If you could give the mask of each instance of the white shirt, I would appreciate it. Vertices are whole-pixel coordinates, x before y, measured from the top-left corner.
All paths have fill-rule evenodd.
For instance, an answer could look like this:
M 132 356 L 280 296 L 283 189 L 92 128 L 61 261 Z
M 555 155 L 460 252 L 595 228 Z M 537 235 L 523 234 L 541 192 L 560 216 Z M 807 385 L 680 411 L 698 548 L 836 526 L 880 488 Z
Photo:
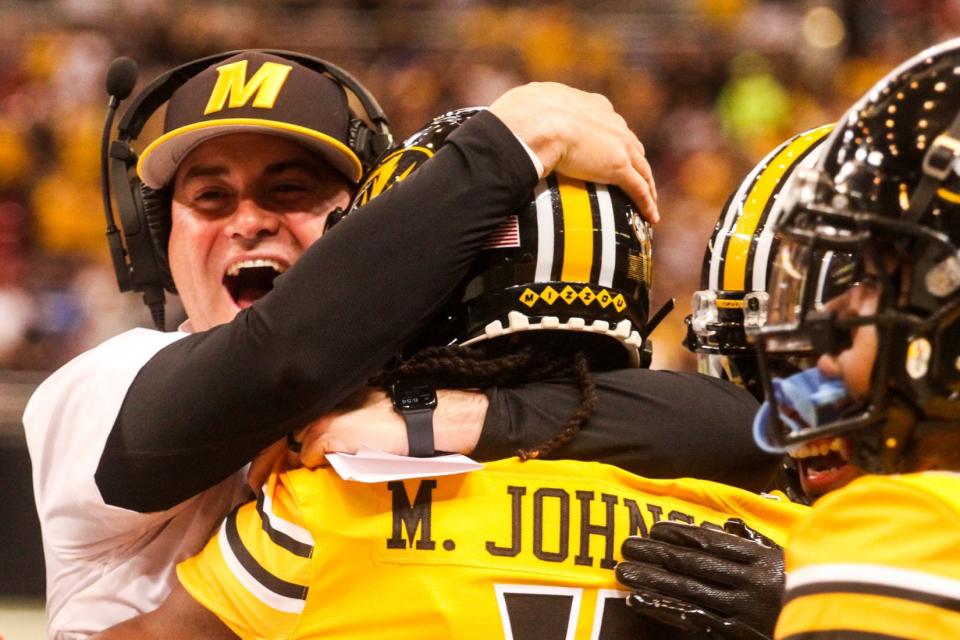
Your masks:
M 46 568 L 48 635 L 51 639 L 80 639 L 160 605 L 176 584 L 175 565 L 199 551 L 228 511 L 248 497 L 243 472 L 238 472 L 221 483 L 165 512 L 140 513 L 104 504 L 93 475 L 128 388 L 143 365 L 160 349 L 188 334 L 181 331 L 170 333 L 134 328 L 73 359 L 43 382 L 30 399 L 24 414 L 26 437 L 33 468 L 33 483 L 42 532 Z

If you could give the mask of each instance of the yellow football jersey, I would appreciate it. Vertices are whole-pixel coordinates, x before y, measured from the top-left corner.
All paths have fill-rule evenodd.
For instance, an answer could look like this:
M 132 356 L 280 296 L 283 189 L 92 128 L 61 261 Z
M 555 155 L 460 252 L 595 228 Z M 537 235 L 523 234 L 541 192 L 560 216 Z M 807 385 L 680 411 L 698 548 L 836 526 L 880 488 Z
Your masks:
M 786 551 L 787 582 L 784 607 L 776 628 L 777 639 L 868 638 L 933 640 L 960 638 L 960 473 L 926 472 L 894 476 L 865 476 L 819 500 L 808 518 L 804 519 L 791 534 Z
M 809 509 L 712 482 L 691 479 L 649 480 L 597 462 L 507 460 L 487 464 L 483 470 L 462 475 L 374 484 L 342 481 L 331 469 L 295 471 L 271 475 L 261 498 L 234 511 L 200 554 L 177 567 L 182 585 L 242 638 L 413 638 L 538 638 L 637 638 L 639 619 L 627 609 L 612 569 L 620 558 L 620 543 L 629 535 L 645 535 L 655 521 L 670 520 L 717 527 L 737 516 L 782 544 L 790 527 Z

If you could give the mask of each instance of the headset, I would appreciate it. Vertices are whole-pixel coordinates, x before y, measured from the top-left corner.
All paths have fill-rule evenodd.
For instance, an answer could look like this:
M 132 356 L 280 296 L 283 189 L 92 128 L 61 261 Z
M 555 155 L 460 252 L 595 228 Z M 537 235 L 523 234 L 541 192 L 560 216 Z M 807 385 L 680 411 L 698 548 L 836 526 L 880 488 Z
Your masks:
M 183 64 L 161 75 L 139 93 L 126 109 L 117 127 L 117 137 L 111 140 L 110 133 L 118 105 L 131 94 L 137 78 L 137 65 L 132 59 L 123 57 L 114 60 L 107 73 L 106 88 L 110 98 L 102 139 L 101 158 L 101 183 L 110 252 L 120 291 L 140 291 L 158 329 L 164 330 L 164 290 L 176 293 L 167 258 L 167 243 L 170 231 L 170 194 L 167 189 L 154 190 L 144 184 L 136 174 L 138 156 L 131 145 L 153 114 L 187 81 L 212 65 L 239 54 L 256 51 L 288 59 L 320 73 L 328 75 L 357 98 L 371 124 L 350 113 L 348 145 L 367 170 L 377 157 L 392 144 L 388 118 L 372 94 L 347 71 L 327 61 L 300 53 L 270 49 L 236 50 L 212 55 Z M 120 220 L 120 230 L 115 224 L 113 200 Z

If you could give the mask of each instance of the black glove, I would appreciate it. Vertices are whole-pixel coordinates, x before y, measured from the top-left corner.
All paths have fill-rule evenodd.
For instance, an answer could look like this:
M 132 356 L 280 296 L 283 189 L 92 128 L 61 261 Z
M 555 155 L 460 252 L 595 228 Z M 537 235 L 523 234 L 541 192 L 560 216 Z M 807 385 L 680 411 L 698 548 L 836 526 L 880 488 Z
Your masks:
M 658 522 L 652 526 L 649 538 L 629 537 L 621 546 L 625 560 L 616 567 L 617 580 L 634 589 L 626 603 L 638 614 L 689 632 L 701 631 L 709 637 L 729 639 L 764 640 L 771 638 L 780 609 L 784 585 L 784 569 L 782 548 L 738 519 L 729 519 L 721 531 L 672 522 Z

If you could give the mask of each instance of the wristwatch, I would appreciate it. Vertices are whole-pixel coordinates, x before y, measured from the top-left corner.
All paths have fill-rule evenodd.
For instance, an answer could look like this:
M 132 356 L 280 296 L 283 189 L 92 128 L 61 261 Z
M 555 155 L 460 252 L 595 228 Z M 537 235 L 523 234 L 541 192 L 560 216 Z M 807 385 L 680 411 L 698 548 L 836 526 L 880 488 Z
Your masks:
M 429 457 L 435 454 L 433 427 L 433 414 L 437 404 L 437 399 L 435 391 L 431 385 L 407 380 L 401 380 L 394 383 L 391 387 L 391 397 L 395 409 L 405 420 L 408 438 L 409 456 L 418 457 Z

